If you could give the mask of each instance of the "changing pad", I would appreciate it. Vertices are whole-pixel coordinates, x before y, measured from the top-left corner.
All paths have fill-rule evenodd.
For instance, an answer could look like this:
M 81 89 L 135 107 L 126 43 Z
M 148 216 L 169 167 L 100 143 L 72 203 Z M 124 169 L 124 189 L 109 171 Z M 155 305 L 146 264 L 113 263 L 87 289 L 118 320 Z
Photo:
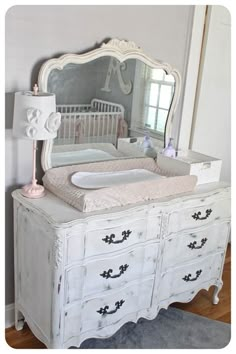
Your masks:
M 142 181 L 146 181 L 161 178 L 165 178 L 153 172 L 143 169 L 133 169 L 131 170 L 122 171 L 102 172 L 77 172 L 71 176 L 71 180 L 72 184 L 83 189 L 98 189 L 110 187 L 117 185 L 137 182 Z
M 104 172 L 121 171 L 139 169 L 144 169 L 161 175 L 161 172 L 154 160 L 150 158 L 131 158 L 131 159 L 107 161 L 78 165 L 54 168 L 47 171 L 43 178 L 44 186 L 53 193 L 66 202 L 83 212 L 89 212 L 106 209 L 119 206 L 123 206 L 134 203 L 143 202 L 181 193 L 192 191 L 196 185 L 197 181 L 197 176 L 180 176 L 141 181 L 132 183 L 116 185 L 111 187 L 93 190 L 83 189 L 76 186 L 71 183 L 71 175 L 77 172 Z

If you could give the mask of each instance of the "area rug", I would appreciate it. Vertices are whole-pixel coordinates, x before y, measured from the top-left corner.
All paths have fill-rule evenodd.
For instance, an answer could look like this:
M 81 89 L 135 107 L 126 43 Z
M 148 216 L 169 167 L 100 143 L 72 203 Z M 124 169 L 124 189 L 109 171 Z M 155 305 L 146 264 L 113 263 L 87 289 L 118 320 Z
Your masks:
M 219 349 L 227 346 L 230 340 L 231 330 L 231 326 L 225 323 L 213 320 L 171 307 L 166 310 L 162 309 L 154 320 L 139 319 L 137 324 L 130 322 L 126 324 L 115 333 L 112 337 L 105 339 L 88 339 L 83 342 L 80 347 L 82 349 Z

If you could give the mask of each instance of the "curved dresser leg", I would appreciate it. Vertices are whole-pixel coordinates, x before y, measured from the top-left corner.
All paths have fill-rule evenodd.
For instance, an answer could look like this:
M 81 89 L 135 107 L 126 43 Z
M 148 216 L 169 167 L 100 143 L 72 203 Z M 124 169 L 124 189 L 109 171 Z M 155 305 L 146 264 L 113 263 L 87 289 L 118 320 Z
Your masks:
M 23 329 L 24 323 L 24 318 L 21 312 L 16 308 L 15 309 L 15 327 L 17 331 L 19 331 Z
M 218 295 L 223 285 L 223 282 L 222 281 L 218 283 L 214 286 L 213 298 L 212 302 L 214 303 L 212 304 L 218 304 L 219 300 L 219 299 Z

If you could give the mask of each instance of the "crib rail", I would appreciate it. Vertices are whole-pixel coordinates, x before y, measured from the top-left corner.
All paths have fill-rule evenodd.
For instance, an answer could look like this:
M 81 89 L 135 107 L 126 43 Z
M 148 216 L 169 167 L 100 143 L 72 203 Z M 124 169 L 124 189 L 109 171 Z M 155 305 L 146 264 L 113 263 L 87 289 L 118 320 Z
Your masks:
M 123 117 L 124 117 L 124 108 L 122 105 L 114 103 L 107 101 L 97 99 L 93 99 L 91 102 L 91 107 L 92 107 L 98 112 L 120 112 Z
M 87 115 L 82 114 L 80 118 L 78 133 L 79 137 L 78 138 L 78 142 L 82 143 L 103 142 L 111 143 L 115 145 L 117 140 L 118 132 L 119 121 L 122 117 L 120 113 L 97 112 Z
M 120 120 L 124 118 L 124 110 L 123 106 L 118 104 L 96 99 L 92 99 L 91 104 L 65 105 L 57 105 L 57 111 L 61 113 L 61 125 L 58 131 L 57 137 L 53 142 L 58 145 L 64 144 L 89 143 L 107 142 L 116 145 L 117 141 Z

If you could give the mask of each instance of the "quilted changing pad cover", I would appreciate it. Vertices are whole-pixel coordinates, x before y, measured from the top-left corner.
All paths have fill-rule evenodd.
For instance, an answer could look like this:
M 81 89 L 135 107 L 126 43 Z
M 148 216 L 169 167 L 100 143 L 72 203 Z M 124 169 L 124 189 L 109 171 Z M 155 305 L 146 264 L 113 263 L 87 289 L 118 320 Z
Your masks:
M 43 178 L 44 186 L 53 193 L 69 204 L 83 212 L 91 212 L 135 203 L 148 201 L 176 194 L 192 191 L 196 185 L 197 181 L 197 177 L 192 175 L 162 178 L 125 184 L 115 185 L 111 187 L 93 190 L 80 188 L 72 184 L 71 177 L 75 172 L 103 172 L 122 171 L 136 169 L 144 169 L 161 175 L 161 172 L 154 160 L 150 158 L 131 158 L 129 159 L 121 159 L 77 165 L 59 167 L 47 170 Z

